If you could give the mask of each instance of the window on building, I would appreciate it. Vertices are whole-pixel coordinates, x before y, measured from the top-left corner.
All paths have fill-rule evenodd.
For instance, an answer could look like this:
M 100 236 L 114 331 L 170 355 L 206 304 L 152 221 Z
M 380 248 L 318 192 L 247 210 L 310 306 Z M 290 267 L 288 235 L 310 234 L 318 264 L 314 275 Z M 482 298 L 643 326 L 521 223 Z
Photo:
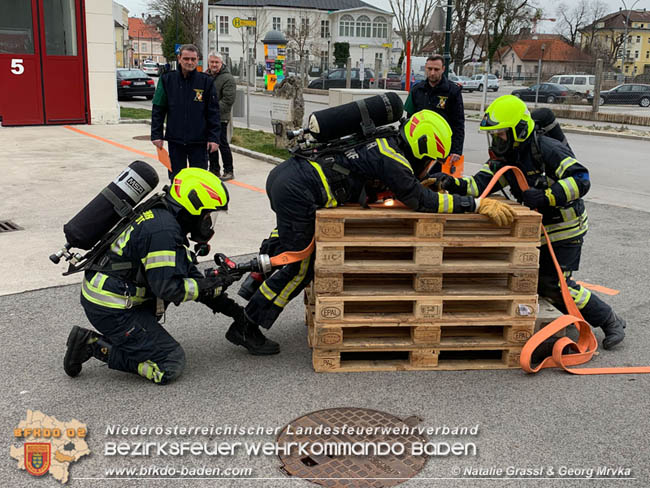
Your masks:
M 295 55 L 295 50 L 292 48 L 288 48 L 287 51 L 287 60 L 290 61 L 295 61 L 296 56 Z M 294 18 L 294 22 L 295 24 L 295 20 Z
M 385 17 L 375 17 L 373 21 L 372 30 L 372 37 L 374 38 L 387 39 L 388 35 L 387 23 Z
M 636 43 L 641 43 L 641 36 L 636 36 Z
M 637 50 L 635 50 L 635 59 L 639 59 L 639 51 Z
M 220 16 L 219 19 L 219 33 L 221 34 L 225 34 L 225 35 L 229 34 L 229 17 L 227 16 Z
M 229 47 L 222 47 L 220 51 L 222 52 L 220 53 L 226 57 L 229 57 L 230 55 Z
M 305 17 L 301 18 L 301 28 L 300 35 L 302 38 L 306 38 L 309 34 L 309 18 L 303 18 Z
M 321 20 L 321 38 L 329 38 L 330 36 L 329 24 L 329 20 Z
M 375 59 L 383 60 L 383 53 L 379 52 L 375 53 Z
M 363 37 L 367 38 L 371 37 L 371 25 L 370 18 L 366 16 L 361 16 L 357 19 L 356 26 L 356 37 Z
M 349 15 L 343 15 L 340 20 L 340 24 L 339 35 L 347 37 L 354 37 L 354 18 Z
M 321 50 L 320 53 L 320 65 L 322 70 L 323 70 L 327 69 L 328 65 L 328 51 L 326 50 Z
M 273 17 L 272 20 L 272 29 L 274 30 L 281 31 L 281 18 L 279 17 Z
M 46 53 L 49 55 L 72 56 L 76 56 L 77 52 L 76 22 L 75 5 L 77 3 L 72 0 L 61 0 L 56 2 L 52 1 L 47 1 L 43 3 L 43 13 L 45 29 L 45 37 Z M 7 9 L 3 8 L 3 17 Z
M 522 71 L 522 65 L 517 65 L 516 70 L 517 74 L 520 75 Z
M 288 35 L 295 36 L 296 34 L 296 19 L 294 18 L 288 18 L 287 21 L 287 31 L 286 31 Z
M 132 42 L 132 46 L 134 50 L 134 51 L 138 51 L 138 42 Z
M 7 54 L 34 54 L 31 2 L 11 2 L 11 9 L 7 3 L 0 18 L 0 30 L 3 34 L 0 37 L 0 53 Z
M 646 59 L 650 59 L 650 51 L 646 51 Z

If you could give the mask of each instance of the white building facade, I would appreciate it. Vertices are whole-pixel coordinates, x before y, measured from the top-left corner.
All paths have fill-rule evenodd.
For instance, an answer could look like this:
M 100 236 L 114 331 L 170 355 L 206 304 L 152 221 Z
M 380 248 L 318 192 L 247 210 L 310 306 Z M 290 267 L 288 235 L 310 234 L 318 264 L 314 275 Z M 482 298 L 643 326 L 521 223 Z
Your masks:
M 261 41 L 269 30 L 281 31 L 287 39 L 287 63 L 299 60 L 301 51 L 307 52 L 310 66 L 323 68 L 334 67 L 334 43 L 349 42 L 351 62 L 357 66 L 363 61 L 366 67 L 374 68 L 376 58 L 382 61 L 382 70 L 386 69 L 386 59 L 390 60 L 393 38 L 393 14 L 358 0 L 259 0 L 255 2 L 248 0 L 222 0 L 209 3 L 209 22 L 215 22 L 216 29 L 209 32 L 209 51 L 219 52 L 230 57 L 234 64 L 238 64 L 241 58 L 245 58 L 246 48 L 257 63 L 264 63 L 264 50 Z M 232 20 L 236 18 L 257 20 L 257 31 L 247 27 L 235 28 Z

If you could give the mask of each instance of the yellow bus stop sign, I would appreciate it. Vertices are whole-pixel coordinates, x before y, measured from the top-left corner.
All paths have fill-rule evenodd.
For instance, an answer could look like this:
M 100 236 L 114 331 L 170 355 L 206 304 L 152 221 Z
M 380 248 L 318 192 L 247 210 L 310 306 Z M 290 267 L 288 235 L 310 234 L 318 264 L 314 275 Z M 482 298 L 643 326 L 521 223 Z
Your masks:
M 254 19 L 242 19 L 238 17 L 234 17 L 232 23 L 235 28 L 248 27 L 255 27 L 256 25 L 256 20 Z

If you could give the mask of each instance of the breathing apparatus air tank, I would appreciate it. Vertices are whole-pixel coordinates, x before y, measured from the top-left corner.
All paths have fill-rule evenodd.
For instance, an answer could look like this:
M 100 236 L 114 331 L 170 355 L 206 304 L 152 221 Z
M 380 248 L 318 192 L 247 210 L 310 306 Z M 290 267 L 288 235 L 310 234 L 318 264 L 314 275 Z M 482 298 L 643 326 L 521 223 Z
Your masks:
M 123 171 L 89 203 L 64 225 L 64 232 L 67 242 L 66 246 L 86 250 L 90 249 L 123 218 L 129 215 L 137 204 L 141 201 L 157 186 L 159 179 L 157 174 L 153 167 L 145 162 L 136 160 Z
M 309 134 L 318 142 L 326 142 L 346 136 L 359 133 L 365 134 L 375 128 L 399 121 L 403 112 L 403 104 L 401 99 L 395 92 L 387 92 L 382 94 L 330 108 L 314 112 L 309 116 L 308 123 Z

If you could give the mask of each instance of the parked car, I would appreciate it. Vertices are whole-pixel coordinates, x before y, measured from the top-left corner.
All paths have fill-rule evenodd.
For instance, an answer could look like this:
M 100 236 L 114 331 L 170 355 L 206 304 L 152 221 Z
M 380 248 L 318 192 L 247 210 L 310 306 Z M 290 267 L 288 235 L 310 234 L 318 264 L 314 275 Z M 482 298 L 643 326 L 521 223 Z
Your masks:
M 338 68 L 328 72 L 325 77 L 313 80 L 309 83 L 308 88 L 322 89 L 339 88 L 346 88 L 346 68 Z M 360 72 L 360 68 L 353 68 L 351 71 L 351 88 L 361 88 Z M 370 68 L 365 68 L 364 73 L 363 88 L 369 88 L 370 82 L 374 81 L 374 73 Z
M 148 60 L 144 60 L 142 64 L 142 71 L 149 75 L 158 76 L 161 74 L 161 68 L 159 64 L 153 61 Z
M 456 74 L 449 74 L 448 76 L 448 80 L 452 82 L 457 84 L 462 90 L 463 85 L 462 81 L 460 77 L 455 75 Z
M 643 107 L 650 107 L 650 85 L 646 84 L 622 84 L 610 90 L 600 92 L 600 105 L 607 103 L 608 104 L 637 104 Z M 593 94 L 586 98 L 591 102 L 593 98 Z
M 465 90 L 469 92 L 472 92 L 479 89 L 479 81 L 473 79 L 467 76 L 458 76 L 459 80 L 461 84 L 463 90 Z
M 582 97 L 573 91 L 562 85 L 554 83 L 543 83 L 539 85 L 534 85 L 528 88 L 513 90 L 512 95 L 516 96 L 525 101 L 535 101 L 538 86 L 539 86 L 538 101 L 548 103 L 557 103 L 567 101 L 577 101 Z
M 492 74 L 488 74 L 487 89 L 496 92 L 499 88 L 499 81 L 497 77 Z M 477 74 L 472 77 L 472 79 L 478 82 L 478 90 L 483 92 L 483 86 L 484 82 L 485 74 Z
M 145 96 L 148 100 L 152 100 L 155 90 L 155 81 L 141 69 L 130 68 L 121 68 L 116 70 L 118 100 L 129 98 L 133 96 Z
M 378 87 L 379 88 L 390 90 L 401 90 L 402 86 L 400 77 L 400 73 L 389 73 L 387 74 L 387 78 L 383 78 L 379 80 Z
M 549 83 L 557 83 L 567 87 L 569 89 L 586 97 L 587 96 L 594 91 L 595 77 L 594 75 L 555 75 L 549 79 Z
M 413 85 L 417 83 L 426 79 L 426 76 L 423 74 L 416 74 L 413 76 L 411 76 L 410 82 L 410 86 L 413 87 Z M 405 75 L 402 75 L 401 78 L 400 85 L 402 90 L 406 89 L 405 88 Z

